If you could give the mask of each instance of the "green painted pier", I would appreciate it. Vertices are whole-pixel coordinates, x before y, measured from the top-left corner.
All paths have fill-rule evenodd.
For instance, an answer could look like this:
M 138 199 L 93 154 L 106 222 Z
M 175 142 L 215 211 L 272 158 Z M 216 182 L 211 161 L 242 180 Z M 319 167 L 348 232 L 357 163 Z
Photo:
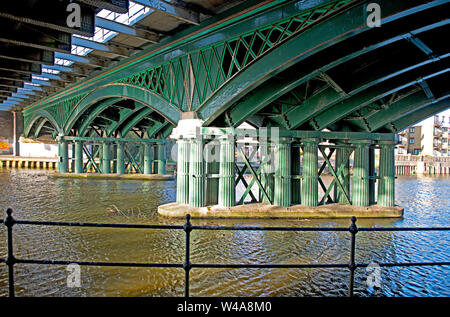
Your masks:
M 356 215 L 360 217 L 403 217 L 403 208 L 395 205 L 395 171 L 394 158 L 395 134 L 383 133 L 300 131 L 279 130 L 279 128 L 245 129 L 200 127 L 201 123 L 196 120 L 188 119 L 189 123 L 184 126 L 198 126 L 194 131 L 174 129 L 172 137 L 177 139 L 179 146 L 178 164 L 177 201 L 158 207 L 158 214 L 170 217 L 184 217 L 189 213 L 192 217 L 247 218 L 336 218 Z M 375 149 L 380 150 L 379 176 L 371 166 L 375 158 Z M 325 168 L 330 172 L 333 181 L 327 187 L 323 180 Z M 244 192 L 238 197 L 237 185 L 241 180 L 245 187 Z M 207 165 L 217 164 L 220 170 L 208 173 Z M 349 172 L 349 160 L 353 156 L 352 176 Z M 253 195 L 253 184 L 257 186 L 260 195 Z M 256 165 L 250 162 L 250 158 L 260 157 Z M 247 170 L 251 176 L 250 182 L 243 177 Z M 323 158 L 323 164 L 319 167 L 319 152 Z M 253 152 L 245 151 L 250 143 Z M 330 161 L 334 153 L 336 159 L 334 164 Z M 319 198 L 319 185 L 324 193 Z M 215 156 L 208 155 L 214 147 Z M 244 203 L 247 196 L 251 197 L 250 202 Z M 376 198 L 374 184 L 378 185 Z M 218 187 L 216 182 L 210 181 L 218 178 Z M 243 162 L 242 167 L 236 163 Z
M 90 174 L 93 169 L 96 175 L 154 175 L 161 179 L 176 179 L 176 200 L 157 209 L 162 216 L 181 217 L 188 213 L 195 217 L 292 217 L 402 217 L 404 208 L 396 205 L 394 149 L 397 143 L 396 133 L 425 118 L 448 108 L 450 104 L 448 45 L 443 44 L 448 32 L 449 1 L 440 0 L 379 1 L 379 28 L 368 23 L 373 13 L 367 7 L 373 1 L 355 0 L 307 0 L 303 1 L 246 1 L 172 34 L 130 56 L 92 72 L 78 81 L 41 98 L 23 109 L 25 137 L 36 138 L 48 135 L 59 142 L 58 172 L 61 176 Z M 177 161 L 174 173 L 167 173 L 168 160 Z

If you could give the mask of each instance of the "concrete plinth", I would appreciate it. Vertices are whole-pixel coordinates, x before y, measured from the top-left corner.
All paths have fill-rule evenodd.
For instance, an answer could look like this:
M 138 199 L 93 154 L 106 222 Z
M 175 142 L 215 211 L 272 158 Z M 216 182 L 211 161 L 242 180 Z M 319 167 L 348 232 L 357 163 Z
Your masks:
M 190 214 L 194 218 L 295 218 L 348 218 L 355 216 L 358 218 L 399 218 L 403 216 L 404 208 L 399 206 L 391 207 L 385 207 L 377 205 L 373 205 L 367 207 L 351 206 L 343 204 L 331 204 L 309 207 L 310 206 L 296 205 L 285 207 L 275 206 L 262 203 L 257 203 L 228 207 L 221 207 L 217 205 L 196 208 L 174 203 L 172 203 L 158 206 L 158 214 L 162 216 L 179 218 L 183 218 L 186 214 Z

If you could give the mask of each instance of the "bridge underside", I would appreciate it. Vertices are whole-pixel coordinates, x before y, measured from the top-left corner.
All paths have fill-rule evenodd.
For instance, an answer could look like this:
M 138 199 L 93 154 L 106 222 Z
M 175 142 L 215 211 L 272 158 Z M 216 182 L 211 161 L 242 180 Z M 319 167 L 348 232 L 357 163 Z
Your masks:
M 97 142 L 106 161 L 98 171 L 111 172 L 108 162 L 113 161 L 122 166 L 123 151 L 121 139 L 133 137 L 141 142 L 142 162 L 152 155 L 165 164 L 164 140 L 171 134 L 178 142 L 177 204 L 198 207 L 214 204 L 224 207 L 242 204 L 248 195 L 252 202 L 262 202 L 279 206 L 298 204 L 313 206 L 334 202 L 363 207 L 375 204 L 394 207 L 394 159 L 395 133 L 431 115 L 449 108 L 449 47 L 448 1 L 377 1 L 381 9 L 381 27 L 369 27 L 367 5 L 370 1 L 335 0 L 273 3 L 264 2 L 240 11 L 236 10 L 197 27 L 152 51 L 144 52 L 125 60 L 121 66 L 109 69 L 25 109 L 25 136 L 37 138 L 48 133 L 61 141 L 61 172 L 68 166 L 67 142 L 73 142 L 79 165 L 83 160 L 83 142 Z M 252 136 L 252 152 L 239 146 L 241 133 Z M 332 183 L 326 187 L 321 177 L 325 169 L 334 177 Z M 245 121 L 257 129 L 241 131 L 237 128 Z M 235 197 L 237 184 L 244 184 L 243 197 Z M 219 158 L 208 162 L 209 148 Z M 264 155 L 274 158 L 274 164 L 264 161 Z M 160 146 L 156 154 L 150 149 L 152 144 Z M 318 165 L 319 152 L 324 159 L 322 166 Z M 123 169 L 115 166 L 113 172 L 122 173 Z M 254 157 L 258 158 L 256 168 L 252 164 Z M 375 163 L 375 152 L 379 153 L 379 161 Z M 143 163 L 135 169 L 145 171 Z M 84 172 L 86 168 L 77 168 L 76 172 Z M 250 180 L 243 176 L 250 171 Z

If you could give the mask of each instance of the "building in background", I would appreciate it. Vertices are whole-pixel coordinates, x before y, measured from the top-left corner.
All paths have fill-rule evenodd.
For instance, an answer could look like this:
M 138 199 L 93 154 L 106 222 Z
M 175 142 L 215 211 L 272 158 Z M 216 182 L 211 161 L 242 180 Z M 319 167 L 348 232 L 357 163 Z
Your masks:
M 450 120 L 450 110 L 447 110 L 424 120 L 416 125 L 412 126 L 405 130 L 399 133 L 399 137 L 400 143 L 397 147 L 397 154 L 407 154 L 429 156 L 450 156 L 449 138 Z

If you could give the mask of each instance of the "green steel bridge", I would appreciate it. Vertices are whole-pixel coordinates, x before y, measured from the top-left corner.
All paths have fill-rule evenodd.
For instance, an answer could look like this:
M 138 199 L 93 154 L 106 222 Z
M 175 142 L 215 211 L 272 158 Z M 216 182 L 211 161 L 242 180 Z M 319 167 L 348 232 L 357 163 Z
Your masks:
M 168 39 L 28 106 L 23 112 L 26 137 L 37 138 L 47 134 L 59 140 L 60 157 L 59 172 L 69 172 L 68 144 L 74 144 L 74 172 L 83 174 L 91 164 L 101 173 L 125 173 L 133 168 L 142 174 L 165 173 L 167 138 L 176 139 L 178 144 L 177 182 L 177 204 L 195 207 L 214 205 L 229 207 L 242 203 L 248 195 L 253 203 L 260 201 L 279 206 L 303 205 L 314 206 L 335 202 L 363 207 L 375 204 L 394 207 L 394 161 L 395 133 L 431 115 L 447 109 L 450 103 L 449 74 L 449 1 L 411 0 L 405 1 L 307 0 L 303 1 L 249 1 L 187 29 Z M 371 12 L 366 6 L 375 1 L 381 9 L 381 26 L 372 28 L 367 22 Z M 246 153 L 237 145 L 242 132 L 258 141 L 252 153 Z M 208 146 L 221 159 L 211 163 L 202 156 Z M 327 188 L 321 178 L 326 167 L 334 178 Z M 247 189 L 242 197 L 236 197 L 235 185 L 241 181 Z M 375 172 L 375 148 L 380 150 L 379 173 Z M 258 129 L 243 130 L 238 128 L 244 121 Z M 256 168 L 249 162 L 259 153 L 260 165 Z M 264 159 L 272 153 L 277 163 L 275 167 Z M 354 156 L 352 177 L 350 173 L 350 155 Z M 253 177 L 248 183 L 243 175 L 248 171 Z M 244 163 L 243 168 L 236 164 L 236 154 Z M 323 165 L 318 165 L 319 152 L 324 157 Z M 129 144 L 140 145 L 133 154 Z M 253 184 L 259 188 L 258 196 L 251 189 Z M 319 197 L 319 188 L 324 191 L 323 197 Z M 90 161 L 84 164 L 83 155 Z M 330 159 L 335 154 L 334 166 Z

